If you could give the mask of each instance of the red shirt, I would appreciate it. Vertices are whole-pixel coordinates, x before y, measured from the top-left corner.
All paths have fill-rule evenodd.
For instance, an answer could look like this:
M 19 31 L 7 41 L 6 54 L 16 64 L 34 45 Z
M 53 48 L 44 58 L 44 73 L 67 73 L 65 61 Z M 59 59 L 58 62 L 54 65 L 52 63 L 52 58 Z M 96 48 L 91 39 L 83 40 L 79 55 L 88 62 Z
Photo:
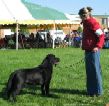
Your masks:
M 100 25 L 96 20 L 95 18 L 91 17 L 83 21 L 83 28 L 84 26 L 83 32 L 82 47 L 83 50 L 91 50 L 95 47 L 102 48 L 104 44 L 104 33 L 103 33 L 100 35 L 99 36 L 96 34 L 95 33 L 97 29 L 101 29 Z

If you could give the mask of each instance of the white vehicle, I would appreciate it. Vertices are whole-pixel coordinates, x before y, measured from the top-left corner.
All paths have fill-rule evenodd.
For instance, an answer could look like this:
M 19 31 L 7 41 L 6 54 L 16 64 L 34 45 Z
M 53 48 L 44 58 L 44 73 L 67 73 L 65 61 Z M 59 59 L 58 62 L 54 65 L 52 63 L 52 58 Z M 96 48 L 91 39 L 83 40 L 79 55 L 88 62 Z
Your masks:
M 65 36 L 66 36 L 64 32 L 62 31 L 64 30 L 49 30 L 50 35 L 53 40 L 53 45 L 52 43 L 53 47 L 52 45 L 53 49 L 55 46 L 55 39 L 60 38 L 62 40 L 64 40 Z
M 62 39 L 60 40 L 64 40 L 65 36 L 66 36 L 64 32 L 62 31 L 64 30 L 49 30 L 49 32 L 53 40 L 54 40 L 58 37 Z
M 52 38 L 53 41 L 52 44 L 53 42 L 52 46 L 54 49 L 55 45 L 55 39 L 60 38 L 62 42 L 63 39 L 64 41 L 65 36 L 66 36 L 64 32 L 62 31 L 64 30 L 51 30 L 47 31 L 41 30 L 42 31 L 38 31 L 42 38 L 43 40 L 44 36 L 46 41 L 47 41 L 47 33 L 49 33 L 51 38 Z
M 48 31 L 44 30 L 39 30 L 38 32 L 43 40 L 44 40 L 44 37 L 47 41 L 47 35 Z

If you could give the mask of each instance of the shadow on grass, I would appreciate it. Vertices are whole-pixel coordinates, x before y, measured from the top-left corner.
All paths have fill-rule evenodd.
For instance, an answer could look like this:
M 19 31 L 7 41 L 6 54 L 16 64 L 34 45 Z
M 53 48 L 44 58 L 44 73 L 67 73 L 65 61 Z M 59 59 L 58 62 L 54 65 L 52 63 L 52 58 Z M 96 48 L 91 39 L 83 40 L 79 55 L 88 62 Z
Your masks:
M 5 85 L 8 84 L 4 82 L 0 82 L 0 85 Z
M 60 97 L 57 95 L 51 92 L 51 88 L 50 90 L 50 94 L 46 96 L 47 95 L 42 95 L 41 92 L 41 87 L 40 86 L 36 86 L 30 85 L 31 86 L 26 86 L 26 89 L 23 89 L 20 93 L 20 95 L 30 94 L 33 95 L 37 95 L 37 97 L 51 98 L 59 99 Z M 38 92 L 37 93 L 37 91 L 38 91 Z
M 5 88 L 4 87 L 0 93 L 0 98 L 5 99 L 3 100 L 7 100 Z
M 72 89 L 59 88 L 61 89 L 54 88 L 56 89 L 51 89 L 51 92 L 57 93 L 70 94 L 85 95 L 87 95 L 87 92 L 84 90 Z
M 73 89 L 61 88 L 51 88 L 50 91 L 50 95 L 47 96 L 41 95 L 41 90 L 40 86 L 31 85 L 33 86 L 30 85 L 28 86 L 27 86 L 22 90 L 21 91 L 19 95 L 23 95 L 28 94 L 37 95 L 39 97 L 52 98 L 59 99 L 60 98 L 58 94 L 54 94 L 56 93 L 69 94 L 83 95 L 87 95 L 86 91 L 84 90 Z M 5 90 L 7 90 L 3 88 L 1 92 L 0 93 L 0 98 L 2 98 L 6 100 L 6 96 L 5 98 L 6 94 L 5 96 Z M 6 85 L 6 83 L 0 83 L 0 85 Z M 38 89 L 38 94 L 37 92 Z M 39 92 L 40 90 L 40 94 Z
M 78 89 L 67 89 L 67 88 L 50 88 L 50 93 L 53 93 L 50 95 L 50 97 L 55 97 L 55 94 L 54 93 L 62 93 L 62 94 L 77 94 L 77 95 L 87 95 L 87 92 L 85 90 L 78 90 Z M 39 90 L 41 92 L 40 90 L 41 90 L 40 87 L 29 87 L 29 91 L 31 91 L 31 92 L 27 92 L 31 94 L 38 94 L 33 91 Z M 25 93 L 27 93 L 26 91 Z M 24 92 L 23 92 L 24 93 Z
M 0 82 L 0 86 L 3 87 L 1 91 L 0 92 L 0 98 L 5 99 L 6 99 L 6 87 L 7 83 L 3 82 Z
M 61 88 L 50 88 L 50 93 L 59 93 L 68 94 L 72 94 L 83 95 L 87 95 L 87 92 L 84 90 L 73 89 Z M 37 86 L 30 85 L 26 87 L 26 89 L 27 87 L 29 91 L 32 91 L 29 93 L 33 93 L 33 95 L 36 91 L 37 90 L 41 91 L 41 87 L 36 85 Z

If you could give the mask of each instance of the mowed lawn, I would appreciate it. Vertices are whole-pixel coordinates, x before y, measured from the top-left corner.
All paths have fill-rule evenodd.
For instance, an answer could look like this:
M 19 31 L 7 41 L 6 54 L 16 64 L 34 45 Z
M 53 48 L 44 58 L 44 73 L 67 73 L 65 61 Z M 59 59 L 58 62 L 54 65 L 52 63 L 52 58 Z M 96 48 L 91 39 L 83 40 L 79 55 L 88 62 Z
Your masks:
M 109 50 L 107 49 L 102 49 L 101 52 L 101 61 L 102 73 L 103 83 L 104 93 L 102 96 L 98 97 L 90 97 L 86 95 L 86 80 L 85 67 L 84 62 L 80 62 L 82 61 L 80 60 L 84 58 L 84 51 L 83 51 L 79 48 L 58 48 L 54 49 L 37 49 L 17 50 L 19 51 L 13 50 L 0 50 L 0 106 L 13 106 L 11 105 L 18 106 L 105 106 L 108 102 L 109 104 Z M 28 68 L 35 67 L 40 64 L 45 57 L 48 53 L 52 53 L 59 57 L 61 61 L 60 62 L 57 66 L 58 67 L 54 67 L 53 72 L 52 78 L 50 86 L 50 90 L 51 96 L 49 97 L 45 97 L 41 95 L 40 86 L 32 86 L 25 88 L 21 91 L 20 95 L 17 96 L 17 102 L 15 103 L 11 103 L 8 101 L 3 99 L 3 93 L 2 91 L 6 84 L 9 77 L 10 73 L 17 69 L 22 68 Z

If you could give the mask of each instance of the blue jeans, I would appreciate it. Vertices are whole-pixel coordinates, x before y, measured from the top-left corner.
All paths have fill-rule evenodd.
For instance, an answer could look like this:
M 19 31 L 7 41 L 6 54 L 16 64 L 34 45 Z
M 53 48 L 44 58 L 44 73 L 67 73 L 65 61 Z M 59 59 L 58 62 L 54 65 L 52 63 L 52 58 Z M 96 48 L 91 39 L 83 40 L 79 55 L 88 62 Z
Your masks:
M 101 95 L 103 90 L 102 85 L 102 77 L 101 73 L 100 58 L 100 51 L 96 52 L 89 51 L 85 51 L 85 60 L 86 72 L 87 84 L 86 82 L 87 90 L 88 95 Z

